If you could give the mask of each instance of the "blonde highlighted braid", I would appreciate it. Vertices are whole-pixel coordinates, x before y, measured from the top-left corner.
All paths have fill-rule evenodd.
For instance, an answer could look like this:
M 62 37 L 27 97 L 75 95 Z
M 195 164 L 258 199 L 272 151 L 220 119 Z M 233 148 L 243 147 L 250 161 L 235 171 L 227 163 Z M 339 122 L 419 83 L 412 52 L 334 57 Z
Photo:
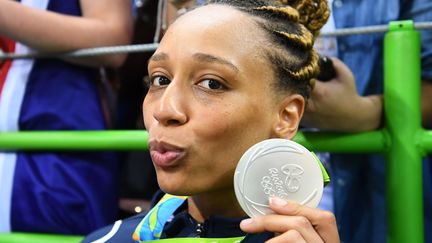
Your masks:
M 277 85 L 285 90 L 292 90 L 308 98 L 310 93 L 314 78 L 319 74 L 318 55 L 313 48 L 314 41 L 318 35 L 321 28 L 326 22 L 330 14 L 327 0 L 282 0 L 278 1 L 266 0 L 210 0 L 207 4 L 222 4 L 230 6 L 255 17 L 257 24 L 268 34 L 267 37 L 271 45 L 263 45 L 262 49 L 273 65 L 276 76 L 279 81 Z

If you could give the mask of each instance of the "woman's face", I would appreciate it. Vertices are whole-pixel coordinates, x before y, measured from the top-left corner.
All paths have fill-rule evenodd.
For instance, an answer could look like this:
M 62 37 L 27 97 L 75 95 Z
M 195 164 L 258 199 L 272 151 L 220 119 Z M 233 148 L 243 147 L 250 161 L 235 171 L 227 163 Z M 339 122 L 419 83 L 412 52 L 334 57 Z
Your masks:
M 143 104 L 145 126 L 149 133 L 150 152 L 157 174 L 159 185 L 166 192 L 179 195 L 191 195 L 224 190 L 233 190 L 232 180 L 236 164 L 244 152 L 252 145 L 265 139 L 276 136 L 281 117 L 281 100 L 276 94 L 273 84 L 274 76 L 269 63 L 258 50 L 257 45 L 266 43 L 257 41 L 263 39 L 249 16 L 228 7 L 211 5 L 194 10 L 179 19 L 168 30 L 148 65 L 151 86 Z M 299 122 L 293 118 L 293 123 Z

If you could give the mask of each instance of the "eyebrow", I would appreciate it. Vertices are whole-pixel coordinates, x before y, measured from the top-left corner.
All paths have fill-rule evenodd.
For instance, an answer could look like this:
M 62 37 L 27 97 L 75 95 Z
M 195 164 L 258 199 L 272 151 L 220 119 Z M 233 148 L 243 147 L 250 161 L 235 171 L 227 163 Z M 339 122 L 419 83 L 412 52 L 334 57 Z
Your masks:
M 201 62 L 214 63 L 225 65 L 232 69 L 236 72 L 239 72 L 239 70 L 234 64 L 227 60 L 213 55 L 202 53 L 197 53 L 193 55 L 193 58 L 196 59 Z
M 216 63 L 228 66 L 230 68 L 236 72 L 239 72 L 239 70 L 234 64 L 227 60 L 223 58 L 208 54 L 202 53 L 194 53 L 193 58 L 201 62 L 212 63 Z M 162 52 L 154 54 L 149 61 L 154 61 L 156 62 L 161 61 L 165 61 L 169 60 L 169 55 L 166 53 Z
M 167 54 L 163 52 L 159 53 L 157 53 L 151 56 L 149 60 L 150 61 L 165 61 L 169 59 L 169 58 L 168 54 Z

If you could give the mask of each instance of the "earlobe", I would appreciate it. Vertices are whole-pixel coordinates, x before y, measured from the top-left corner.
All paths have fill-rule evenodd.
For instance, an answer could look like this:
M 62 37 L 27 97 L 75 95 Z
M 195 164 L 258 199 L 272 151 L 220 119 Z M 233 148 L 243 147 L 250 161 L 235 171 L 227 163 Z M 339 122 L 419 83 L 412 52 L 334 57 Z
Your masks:
M 304 110 L 305 102 L 304 98 L 300 95 L 296 94 L 285 98 L 282 102 L 280 107 L 278 116 L 278 120 L 274 128 L 274 130 L 276 137 L 281 138 L 292 139 L 296 133 Z

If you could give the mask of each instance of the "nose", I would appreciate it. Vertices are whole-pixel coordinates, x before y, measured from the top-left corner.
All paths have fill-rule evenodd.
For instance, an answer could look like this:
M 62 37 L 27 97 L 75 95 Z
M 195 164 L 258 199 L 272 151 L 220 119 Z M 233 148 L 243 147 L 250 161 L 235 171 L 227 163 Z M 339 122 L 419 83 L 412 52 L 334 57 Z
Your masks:
M 155 108 L 153 115 L 156 120 L 161 124 L 165 126 L 179 126 L 186 123 L 188 119 L 185 108 L 185 92 L 180 85 L 173 82 L 171 82 L 165 89 L 159 98 L 158 103 Z

